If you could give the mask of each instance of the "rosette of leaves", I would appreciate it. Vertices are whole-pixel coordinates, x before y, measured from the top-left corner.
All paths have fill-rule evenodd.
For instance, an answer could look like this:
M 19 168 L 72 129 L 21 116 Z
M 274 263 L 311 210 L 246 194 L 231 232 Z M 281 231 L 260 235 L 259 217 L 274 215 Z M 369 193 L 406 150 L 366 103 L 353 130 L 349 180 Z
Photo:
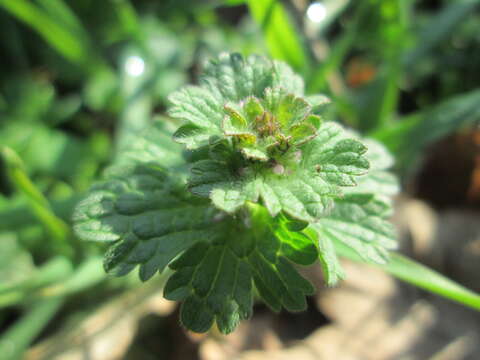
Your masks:
M 263 161 L 279 158 L 291 148 L 295 148 L 313 139 L 316 134 L 322 118 L 311 113 L 311 107 L 305 100 L 290 93 L 280 86 L 275 88 L 266 88 L 262 98 L 250 96 L 238 104 L 232 103 L 225 105 L 224 109 L 227 114 L 224 118 L 221 127 L 225 136 L 230 137 L 235 147 L 247 159 Z
M 367 149 L 362 143 L 349 136 L 337 123 L 323 121 L 316 113 L 326 102 L 324 97 L 304 98 L 303 81 L 284 64 L 259 57 L 250 57 L 245 60 L 238 55 L 226 55 L 208 64 L 199 86 L 189 86 L 171 95 L 170 99 L 173 105 L 169 114 L 187 122 L 175 134 L 176 141 L 183 143 L 190 149 L 209 148 L 209 155 L 193 164 L 189 187 L 194 194 L 210 197 L 214 205 L 222 210 L 233 214 L 247 202 L 262 202 L 273 217 L 282 211 L 297 219 L 309 222 L 315 221 L 329 212 L 333 207 L 335 198 L 342 198 L 342 187 L 355 186 L 355 177 L 367 173 L 369 166 L 368 160 L 363 156 Z
M 157 122 L 118 156 L 115 164 L 106 172 L 104 180 L 93 186 L 88 195 L 77 207 L 74 218 L 76 232 L 81 238 L 110 243 L 104 262 L 106 271 L 123 276 L 138 266 L 140 278 L 145 281 L 169 267 L 173 272 L 164 289 L 166 299 L 182 301 L 180 321 L 189 330 L 205 332 L 215 323 L 221 332 L 228 333 L 234 330 L 240 320 L 250 317 L 255 293 L 273 310 L 302 311 L 306 305 L 305 296 L 313 293 L 314 287 L 298 273 L 295 267 L 309 265 L 319 259 L 328 285 L 333 285 L 343 274 L 334 249 L 337 242 L 350 247 L 369 260 L 382 263 L 388 260 L 388 250 L 395 246 L 393 230 L 387 219 L 391 211 L 389 198 L 396 190 L 396 179 L 385 170 L 391 165 L 391 157 L 377 142 L 362 140 L 336 123 L 322 119 L 322 113 L 327 101 L 324 96 L 304 96 L 303 80 L 285 64 L 256 56 L 244 58 L 237 54 L 224 54 L 206 65 L 198 86 L 188 86 L 172 94 L 170 115 L 183 121 L 183 125 L 174 132 L 170 121 Z

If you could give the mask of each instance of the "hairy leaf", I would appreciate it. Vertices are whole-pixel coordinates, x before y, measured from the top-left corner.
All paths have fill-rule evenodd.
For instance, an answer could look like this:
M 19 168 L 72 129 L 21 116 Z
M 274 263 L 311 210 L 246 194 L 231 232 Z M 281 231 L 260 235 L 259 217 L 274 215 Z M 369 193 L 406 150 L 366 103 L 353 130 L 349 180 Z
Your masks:
M 252 210 L 249 226 L 231 220 L 223 230 L 221 237 L 209 242 L 199 242 L 188 250 L 169 266 L 176 271 L 165 286 L 165 298 L 173 300 L 182 300 L 181 321 L 184 326 L 196 332 L 206 332 L 215 321 L 221 332 L 228 333 L 234 330 L 240 320 L 250 317 L 252 312 L 252 289 L 253 283 L 264 301 L 275 311 L 280 311 L 282 306 L 291 311 L 300 311 L 306 308 L 305 296 L 314 293 L 314 287 L 297 273 L 291 262 L 307 265 L 316 261 L 317 251 L 311 239 L 303 233 L 292 233 L 286 228 L 283 216 L 272 220 L 263 208 L 256 206 Z
M 74 217 L 76 234 L 84 239 L 110 243 L 104 259 L 105 270 L 120 277 L 139 267 L 139 277 L 145 281 L 169 265 L 174 271 L 165 288 L 165 297 L 172 300 L 182 300 L 181 320 L 183 325 L 192 331 L 205 332 L 215 323 L 224 334 L 233 331 L 240 320 L 248 318 L 252 312 L 254 287 L 271 308 L 278 311 L 283 307 L 291 311 L 302 311 L 306 305 L 305 296 L 313 293 L 314 289 L 310 283 L 298 274 L 293 264 L 308 265 L 316 261 L 318 254 L 313 238 L 299 232 L 307 225 L 280 214 L 273 219 L 264 207 L 252 204 L 243 212 L 234 217 L 228 216 L 209 204 L 206 200 L 195 198 L 184 190 L 185 179 L 178 175 L 178 171 L 169 171 L 160 165 L 163 156 L 168 156 L 169 146 L 159 142 L 166 133 L 166 125 L 156 125 L 130 147 L 107 173 L 107 179 L 95 185 L 85 199 L 77 206 Z M 175 169 L 177 159 L 164 159 L 171 162 L 171 169 Z M 214 151 L 222 152 L 219 146 Z
M 358 185 L 345 191 L 345 197 L 337 200 L 333 212 L 312 225 L 312 229 L 317 232 L 320 243 L 320 251 L 327 260 L 320 258 L 327 277 L 327 283 L 334 283 L 343 276 L 335 256 L 333 242 L 341 242 L 355 251 L 363 258 L 374 262 L 383 264 L 388 261 L 388 250 L 396 248 L 396 235 L 393 225 L 387 220 L 393 211 L 388 196 L 395 194 L 398 190 L 398 186 L 394 177 L 384 169 L 392 165 L 392 159 L 382 145 L 372 140 L 367 140 L 369 148 L 365 156 L 370 160 L 371 168 L 369 174 L 358 177 Z
M 215 206 L 229 213 L 235 212 L 248 201 L 257 202 L 260 197 L 272 216 L 276 216 L 282 210 L 294 218 L 306 221 L 316 221 L 333 209 L 334 200 L 341 197 L 343 193 L 341 187 L 356 185 L 355 178 L 368 170 L 370 164 L 362 155 L 366 150 L 365 146 L 356 140 L 347 138 L 342 128 L 336 124 L 328 122 L 320 126 L 317 137 L 295 152 L 291 152 L 264 166 L 257 166 L 239 161 L 233 161 L 227 157 L 224 161 L 207 159 L 194 164 L 189 182 L 190 189 L 194 194 L 210 197 Z
M 176 141 L 183 143 L 190 149 L 194 149 L 206 144 L 206 140 L 213 136 L 222 135 L 222 122 L 227 113 L 224 108 L 228 103 L 237 103 L 251 96 L 262 97 L 267 88 L 281 87 L 289 93 L 299 96 L 303 96 L 304 86 L 303 80 L 297 75 L 284 63 L 257 56 L 252 56 L 245 58 L 238 54 L 222 54 L 218 59 L 212 60 L 206 64 L 199 86 L 187 86 L 172 94 L 169 99 L 172 104 L 169 110 L 169 114 L 186 122 L 186 127 L 181 128 L 175 135 Z
M 143 281 L 149 278 L 157 271 L 162 271 L 165 266 L 182 251 L 201 239 L 215 236 L 215 231 L 211 225 L 215 212 L 205 204 L 195 205 L 175 195 L 175 187 L 167 177 L 164 170 L 153 165 L 146 164 L 124 169 L 123 175 L 112 177 L 107 181 L 97 184 L 90 193 L 77 207 L 74 219 L 76 223 L 75 229 L 78 235 L 85 239 L 98 241 L 115 242 L 105 256 L 104 266 L 107 271 L 122 275 L 133 269 L 136 265 L 140 265 L 140 275 Z
M 321 123 L 321 118 L 312 114 L 312 108 L 307 101 L 288 92 L 282 87 L 266 88 L 262 98 L 248 97 L 238 105 L 234 104 L 227 104 L 224 108 L 226 115 L 222 123 L 222 129 L 225 136 L 230 137 L 239 151 L 248 159 L 266 161 L 275 156 L 275 152 L 283 152 L 291 146 L 298 146 L 313 140 Z
M 335 199 L 343 196 L 342 187 L 355 186 L 357 177 L 367 172 L 369 164 L 364 155 L 366 147 L 340 126 L 330 122 L 325 122 L 313 112 L 329 101 L 323 96 L 313 96 L 303 99 L 303 82 L 284 64 L 253 56 L 245 59 L 237 54 L 224 55 L 206 65 L 200 86 L 187 86 L 169 97 L 173 105 L 170 110 L 171 115 L 188 122 L 176 132 L 175 139 L 185 144 L 189 149 L 210 148 L 206 156 L 192 165 L 189 188 L 194 194 L 210 198 L 217 208 L 233 214 L 248 202 L 263 202 L 273 217 L 282 211 L 302 221 L 315 221 L 332 210 Z M 220 145 L 222 152 L 211 151 Z
M 185 177 L 181 173 L 182 158 L 179 146 L 171 141 L 171 132 L 167 123 L 155 123 L 152 127 L 131 144 L 129 148 L 123 151 L 112 167 L 106 173 L 106 180 L 94 185 L 85 199 L 79 203 L 74 214 L 75 231 L 82 239 L 113 243 L 105 255 L 104 264 L 105 270 L 122 276 L 132 270 L 136 265 L 140 265 L 140 277 L 145 280 L 153 276 L 156 271 L 161 271 L 171 260 L 201 237 L 210 236 L 213 231 L 211 221 L 216 212 L 207 204 L 190 199 L 184 188 Z M 164 163 L 170 166 L 168 170 L 159 164 Z
M 334 284 L 344 276 L 333 244 L 341 242 L 367 259 L 382 263 L 388 260 L 388 250 L 395 247 L 394 230 L 387 220 L 391 213 L 390 197 L 399 189 L 396 180 L 386 169 L 392 165 L 392 159 L 380 144 L 366 140 L 334 123 L 324 121 L 319 115 L 328 101 L 323 95 L 303 98 L 303 81 L 285 64 L 256 56 L 244 58 L 237 54 L 225 54 L 207 64 L 199 86 L 188 86 L 171 95 L 170 114 L 186 122 L 173 133 L 168 121 L 154 124 L 145 134 L 136 138 L 116 158 L 114 164 L 105 174 L 105 181 L 97 183 L 77 207 L 74 218 L 76 233 L 83 239 L 109 243 L 104 260 L 105 270 L 123 276 L 138 266 L 140 278 L 145 281 L 168 266 L 174 271 L 163 292 L 167 299 L 182 301 L 180 318 L 183 325 L 192 331 L 205 332 L 215 323 L 222 333 L 232 332 L 241 320 L 251 316 L 254 290 L 272 310 L 302 311 L 306 306 L 305 296 L 313 293 L 313 286 L 297 272 L 295 265 L 309 265 L 319 259 L 328 285 Z M 180 145 L 169 140 L 172 135 L 176 141 L 186 146 L 187 151 L 182 151 Z
M 252 211 L 243 218 L 224 217 L 214 207 L 203 204 L 192 204 L 192 200 L 176 195 L 176 186 L 161 168 L 147 164 L 136 166 L 123 174 L 97 185 L 90 194 L 77 208 L 75 217 L 77 234 L 84 238 L 112 243 L 105 256 L 104 265 L 106 270 L 117 275 L 124 275 L 139 265 L 139 276 L 144 282 L 169 264 L 175 272 L 168 281 L 165 290 L 165 298 L 172 300 L 182 300 L 181 320 L 184 327 L 197 332 L 206 332 L 215 322 L 222 333 L 233 332 L 239 321 L 251 317 L 254 285 L 263 299 L 276 312 L 283 307 L 291 311 L 300 311 L 306 308 L 305 295 L 312 294 L 314 290 L 311 284 L 299 275 L 291 263 L 308 265 L 314 262 L 318 256 L 316 247 L 311 238 L 300 232 L 292 232 L 288 226 L 291 222 L 282 216 L 272 219 L 264 208 L 252 205 Z

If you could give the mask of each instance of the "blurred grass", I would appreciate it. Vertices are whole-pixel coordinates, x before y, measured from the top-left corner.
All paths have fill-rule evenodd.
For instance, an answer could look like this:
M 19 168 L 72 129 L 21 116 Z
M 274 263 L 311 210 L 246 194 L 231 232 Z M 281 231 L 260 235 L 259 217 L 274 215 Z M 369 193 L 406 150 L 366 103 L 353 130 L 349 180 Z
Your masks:
M 18 359 L 22 357 L 24 352 L 41 331 L 54 316 L 61 306 L 62 306 L 64 299 L 60 298 L 51 298 L 39 302 L 26 311 L 24 315 L 11 327 L 4 333 L 0 340 L 0 352 L 5 359 Z
M 52 212 L 48 201 L 29 178 L 23 168 L 23 163 L 16 153 L 8 147 L 4 147 L 1 151 L 6 164 L 7 174 L 12 183 L 26 198 L 32 212 L 44 226 L 47 230 L 53 243 L 52 250 L 69 258 L 73 258 L 74 254 L 74 250 L 69 240 L 70 230 L 68 226 Z
M 0 0 L 0 5 L 11 14 L 31 27 L 36 31 L 57 51 L 67 59 L 80 67 L 87 72 L 92 71 L 92 68 L 102 63 L 101 59 L 97 57 L 95 49 L 92 47 L 86 31 L 82 27 L 75 15 L 62 0 L 37 0 L 38 5 L 30 1 L 24 0 Z
M 480 101 L 480 90 L 475 90 L 465 94 L 461 94 L 450 98 L 431 107 L 414 113 L 404 117 L 397 123 L 393 126 L 381 129 L 371 134 L 371 136 L 385 143 L 389 149 L 396 157 L 397 163 L 397 167 L 406 172 L 412 169 L 412 165 L 420 162 L 427 146 L 453 133 L 458 130 L 469 126 L 473 127 L 480 122 L 480 109 L 478 105 Z
M 261 27 L 270 55 L 274 58 L 285 61 L 298 71 L 308 73 L 309 64 L 309 60 L 302 41 L 301 35 L 296 29 L 280 0 L 248 0 L 249 9 L 254 19 L 258 22 Z

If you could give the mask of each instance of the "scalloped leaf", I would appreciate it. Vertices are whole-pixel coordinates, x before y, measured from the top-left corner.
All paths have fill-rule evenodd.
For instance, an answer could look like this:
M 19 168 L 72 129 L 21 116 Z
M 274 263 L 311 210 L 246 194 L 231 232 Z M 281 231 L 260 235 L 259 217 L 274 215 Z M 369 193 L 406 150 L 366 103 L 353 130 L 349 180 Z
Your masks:
M 333 243 L 331 238 L 324 236 L 319 235 L 319 233 L 310 227 L 304 231 L 309 234 L 310 237 L 315 239 L 318 243 L 319 259 L 320 264 L 322 268 L 323 275 L 326 286 L 333 286 L 346 276 L 340 263 Z
M 104 265 L 106 271 L 118 275 L 123 275 L 132 270 L 135 266 L 140 265 L 140 277 L 144 282 L 158 271 L 162 271 L 167 264 L 181 252 L 203 238 L 212 238 L 216 236 L 212 222 L 217 212 L 207 204 L 190 204 L 187 199 L 183 199 L 175 194 L 178 187 L 171 183 L 164 170 L 155 165 L 142 164 L 134 167 L 124 168 L 122 176 L 113 176 L 107 181 L 97 184 L 83 201 L 79 203 L 74 214 L 75 230 L 78 236 L 90 240 L 116 243 L 105 254 Z
M 393 211 L 389 196 L 395 194 L 398 190 L 398 185 L 394 176 L 385 170 L 392 165 L 393 160 L 384 147 L 378 142 L 369 139 L 365 141 L 370 147 L 365 155 L 370 161 L 371 168 L 368 174 L 359 177 L 357 186 L 346 190 L 344 198 L 337 200 L 332 213 L 321 219 L 310 227 L 317 232 L 320 245 L 320 258 L 328 284 L 333 284 L 342 278 L 342 271 L 336 259 L 333 242 L 338 241 L 351 248 L 364 259 L 384 265 L 389 259 L 389 250 L 397 248 L 395 228 L 388 220 Z
M 314 229 L 318 232 L 319 236 L 342 242 L 353 249 L 361 256 L 366 259 L 382 264 L 388 262 L 388 250 L 396 249 L 396 234 L 393 226 L 387 219 L 389 212 L 389 205 L 377 197 L 372 195 L 368 197 L 361 194 L 351 194 L 338 201 L 334 209 L 330 215 L 319 220 L 319 222 L 312 225 Z
M 126 274 L 138 266 L 140 279 L 145 281 L 168 265 L 175 271 L 166 284 L 164 292 L 167 299 L 183 301 L 180 318 L 183 325 L 192 331 L 203 332 L 208 331 L 215 321 L 221 332 L 228 333 L 234 330 L 240 321 L 252 315 L 254 285 L 263 299 L 275 312 L 284 307 L 290 311 L 300 311 L 306 308 L 305 296 L 314 293 L 314 287 L 295 270 L 293 263 L 308 265 L 316 261 L 318 255 L 316 246 L 310 237 L 300 232 L 291 232 L 291 221 L 282 216 L 271 218 L 265 208 L 251 204 L 249 213 L 235 218 L 225 216 L 213 207 L 203 203 L 197 204 L 177 194 L 177 186 L 160 167 L 149 164 L 139 164 L 124 173 L 96 186 L 85 200 L 78 205 L 75 213 L 76 233 L 84 239 L 108 242 L 112 244 L 105 255 L 104 266 L 107 271 L 119 276 Z
M 221 332 L 228 333 L 234 330 L 240 320 L 248 318 L 252 312 L 254 287 L 270 308 L 278 311 L 283 307 L 291 311 L 300 311 L 306 307 L 305 296 L 313 293 L 313 286 L 298 273 L 293 264 L 308 265 L 316 261 L 318 254 L 313 238 L 300 232 L 306 225 L 281 215 L 271 218 L 266 209 L 258 205 L 250 204 L 247 212 L 231 217 L 211 206 L 209 201 L 193 197 L 184 190 L 185 178 L 172 171 L 181 158 L 178 154 L 169 171 L 162 167 L 155 155 L 166 155 L 171 146 L 157 141 L 162 140 L 167 131 L 165 125 L 157 124 L 130 146 L 135 152 L 127 149 L 107 173 L 108 179 L 93 186 L 87 197 L 77 205 L 74 216 L 75 232 L 81 238 L 110 244 L 104 258 L 105 271 L 121 277 L 138 267 L 140 280 L 145 281 L 169 265 L 174 271 L 165 288 L 166 299 L 183 300 L 181 315 L 182 324 L 191 330 L 201 332 L 209 330 L 215 320 Z M 221 157 L 225 144 L 219 142 L 211 151 L 211 155 Z M 140 156 L 139 148 L 144 152 L 144 158 Z
M 188 86 L 170 95 L 170 115 L 186 121 L 173 135 L 176 141 L 185 145 L 190 151 L 181 152 L 182 146 L 170 141 L 172 132 L 168 122 L 155 124 L 117 156 L 114 165 L 106 173 L 106 180 L 92 187 L 86 198 L 77 206 L 74 216 L 75 230 L 80 238 L 109 243 L 104 262 L 105 271 L 122 276 L 138 267 L 140 278 L 145 281 L 168 266 L 174 271 L 163 292 L 168 299 L 183 301 L 180 316 L 183 325 L 192 331 L 205 332 L 215 323 L 222 333 L 232 332 L 240 321 L 251 316 L 254 289 L 272 310 L 302 311 L 306 306 L 305 296 L 313 293 L 313 286 L 296 271 L 295 264 L 308 265 L 319 259 L 328 285 L 332 285 L 344 276 L 332 241 L 347 245 L 366 259 L 382 263 L 388 260 L 388 250 L 395 247 L 395 232 L 387 219 L 393 210 L 389 198 L 399 189 L 396 180 L 386 169 L 392 165 L 392 159 L 381 145 L 370 140 L 360 141 L 357 135 L 332 122 L 323 123 L 317 114 L 322 112 L 328 100 L 321 96 L 303 98 L 303 81 L 285 64 L 255 56 L 244 58 L 237 54 L 225 54 L 207 64 L 199 86 Z
M 246 228 L 241 222 L 231 222 L 223 229 L 222 236 L 214 241 L 197 243 L 169 266 L 176 271 L 166 284 L 164 294 L 167 299 L 184 301 L 181 308 L 181 321 L 184 326 L 196 332 L 206 332 L 215 321 L 221 333 L 228 333 L 234 330 L 240 320 L 250 317 L 252 313 L 252 285 L 254 284 L 263 300 L 275 311 L 279 311 L 283 307 L 290 311 L 300 311 L 306 308 L 305 296 L 314 293 L 314 287 L 296 271 L 291 262 L 308 265 L 317 259 L 317 250 L 310 237 L 302 233 L 293 233 L 286 228 L 284 216 L 272 220 L 263 207 L 253 206 L 251 214 L 251 226 Z
M 302 79 L 297 75 L 285 64 L 255 55 L 244 58 L 238 54 L 222 54 L 218 58 L 207 63 L 199 86 L 187 86 L 171 94 L 168 98 L 172 105 L 169 109 L 169 115 L 173 117 L 178 118 L 195 127 L 195 132 L 191 126 L 183 129 L 174 137 L 176 141 L 186 144 L 189 149 L 194 149 L 203 145 L 210 136 L 220 135 L 222 122 L 225 115 L 224 106 L 230 103 L 237 103 L 251 96 L 262 97 L 266 88 L 281 87 L 293 95 L 302 96 L 304 91 L 304 84 Z
M 189 188 L 195 194 L 202 196 L 209 196 L 215 206 L 229 213 L 235 212 L 248 201 L 258 202 L 260 197 L 272 216 L 276 216 L 282 210 L 295 218 L 309 222 L 317 220 L 333 209 L 334 201 L 342 196 L 342 187 L 356 185 L 355 178 L 365 173 L 369 167 L 369 163 L 363 155 L 367 149 L 364 145 L 356 140 L 345 138 L 347 136 L 339 125 L 332 123 L 325 123 L 318 129 L 318 137 L 301 148 L 301 159 L 289 159 L 283 164 L 278 163 L 271 166 L 256 168 L 250 167 L 246 164 L 229 162 L 228 155 L 223 161 L 215 160 L 203 160 L 194 164 L 192 168 L 192 174 L 189 180 Z

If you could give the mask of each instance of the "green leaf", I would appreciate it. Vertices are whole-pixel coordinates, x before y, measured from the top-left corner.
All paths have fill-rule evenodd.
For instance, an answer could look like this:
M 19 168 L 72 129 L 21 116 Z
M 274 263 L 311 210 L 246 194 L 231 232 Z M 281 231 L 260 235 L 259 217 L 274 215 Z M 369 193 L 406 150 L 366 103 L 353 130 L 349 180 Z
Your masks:
M 299 148 L 301 152 L 294 152 L 278 159 L 276 163 L 254 167 L 235 159 L 227 158 L 222 161 L 206 159 L 195 163 L 192 168 L 192 174 L 189 180 L 189 188 L 196 195 L 209 196 L 215 206 L 229 213 L 235 212 L 248 201 L 258 202 L 260 197 L 272 216 L 276 216 L 282 210 L 296 219 L 307 221 L 316 221 L 333 209 L 334 200 L 342 196 L 341 187 L 356 185 L 355 178 L 368 170 L 369 162 L 361 155 L 366 152 L 366 147 L 354 139 L 348 139 L 348 135 L 339 125 L 332 123 L 324 123 L 320 128 L 315 139 Z
M 205 128 L 199 127 L 193 124 L 188 123 L 182 126 L 174 133 L 173 138 L 176 142 L 180 143 L 185 145 L 187 149 L 194 149 L 199 148 L 208 144 L 208 140 L 210 139 L 211 135 Z
M 202 87 L 192 86 L 187 86 L 169 96 L 169 100 L 174 106 L 170 108 L 169 115 L 173 117 L 189 121 L 198 127 L 212 130 L 218 127 L 223 118 L 223 111 L 224 99 L 218 94 L 213 94 Z
M 180 169 L 184 166 L 184 160 L 181 151 L 181 146 L 172 141 L 172 135 L 174 131 L 174 126 L 165 118 L 160 121 L 156 121 L 143 131 L 136 135 L 124 150 L 118 155 L 114 161 L 115 165 L 120 168 L 124 167 L 133 166 L 139 163 L 146 163 L 151 162 L 155 163 L 160 162 L 163 167 L 168 167 L 172 171 Z
M 222 333 L 231 333 L 241 320 L 250 317 L 252 312 L 252 285 L 254 284 L 263 300 L 275 311 L 279 311 L 282 306 L 291 311 L 300 311 L 306 308 L 305 295 L 313 294 L 313 286 L 297 273 L 291 262 L 307 265 L 315 261 L 317 256 L 317 250 L 311 239 L 304 234 L 288 232 L 282 216 L 273 220 L 261 206 L 252 206 L 250 228 L 237 221 L 229 221 L 223 230 L 221 237 L 209 242 L 199 242 L 188 250 L 169 266 L 177 272 L 168 280 L 164 293 L 167 299 L 184 301 L 181 308 L 181 322 L 187 328 L 197 332 L 206 332 L 215 322 Z
M 107 179 L 95 185 L 84 200 L 79 203 L 74 214 L 75 232 L 83 239 L 110 243 L 104 259 L 104 270 L 119 276 L 127 274 L 138 266 L 140 278 L 145 281 L 169 265 L 175 271 L 165 287 L 165 298 L 183 301 L 180 317 L 183 325 L 193 331 L 206 332 L 215 321 L 221 332 L 228 333 L 234 330 L 240 320 L 248 318 L 252 312 L 254 286 L 264 301 L 277 312 L 283 307 L 291 311 L 300 311 L 306 307 L 305 296 L 313 293 L 313 286 L 298 273 L 293 264 L 309 265 L 317 259 L 317 249 L 311 237 L 291 229 L 301 229 L 300 224 L 292 225 L 293 221 L 282 215 L 272 218 L 262 206 L 251 204 L 243 212 L 234 217 L 227 216 L 202 199 L 192 197 L 189 193 L 184 191 L 185 179 L 160 166 L 161 157 L 154 156 L 165 151 L 165 147 L 154 140 L 158 129 L 154 128 L 130 146 L 136 157 L 127 149 L 107 173 Z M 211 152 L 222 151 L 220 144 Z M 207 167 L 209 163 L 196 162 Z
M 277 61 L 272 61 L 260 56 L 251 56 L 244 58 L 238 54 L 222 54 L 218 58 L 207 63 L 200 81 L 200 86 L 186 86 L 168 97 L 172 105 L 169 109 L 169 115 L 187 122 L 186 127 L 181 128 L 175 137 L 176 141 L 186 144 L 189 149 L 194 149 L 203 145 L 212 136 L 222 135 L 222 125 L 229 108 L 225 109 L 226 105 L 233 106 L 254 96 L 259 98 L 263 96 L 267 88 L 282 87 L 286 92 L 298 96 L 303 95 L 304 87 L 303 80 L 297 75 L 285 64 Z
M 311 264 L 317 257 L 316 248 L 311 239 L 301 233 L 290 233 L 280 218 L 273 223 L 266 210 L 260 207 L 254 208 L 250 227 L 245 227 L 244 222 L 231 218 L 223 220 L 213 208 L 202 205 L 194 206 L 173 198 L 164 173 L 147 166 L 139 166 L 120 178 L 113 179 L 100 185 L 78 206 L 75 218 L 77 233 L 85 239 L 113 242 L 106 255 L 104 263 L 106 270 L 123 276 L 139 264 L 141 279 L 145 281 L 157 271 L 162 271 L 166 265 L 183 252 L 171 265 L 175 272 L 166 285 L 165 297 L 172 300 L 183 300 L 181 315 L 182 324 L 192 331 L 206 332 L 215 320 L 220 330 L 226 334 L 234 330 L 240 320 L 248 318 L 252 311 L 252 288 L 253 282 L 267 303 L 278 312 L 282 306 L 292 311 L 302 311 L 306 305 L 304 296 L 313 293 L 313 287 L 297 273 L 290 261 L 302 264 Z M 275 301 L 269 297 L 272 293 Z
M 104 265 L 107 271 L 120 275 L 124 275 L 133 269 L 136 265 L 140 265 L 140 276 L 144 281 L 153 276 L 156 271 L 162 271 L 167 264 L 181 252 L 203 238 L 214 237 L 214 232 L 211 228 L 211 222 L 216 213 L 204 205 L 189 204 L 188 200 L 175 196 L 175 184 L 158 165 L 147 163 L 128 168 L 124 168 L 121 175 L 111 176 L 109 180 L 96 185 L 89 194 L 77 207 L 74 217 L 76 233 L 84 239 L 114 243 L 105 256 Z
M 321 265 L 325 282 L 327 286 L 333 286 L 346 276 L 340 264 L 336 251 L 332 242 L 328 237 L 324 236 L 319 236 L 315 230 L 310 228 L 305 231 L 309 234 L 309 236 L 318 241 L 319 260 Z
M 387 170 L 394 165 L 394 160 L 392 156 L 382 144 L 372 139 L 367 138 L 367 139 L 362 140 L 369 150 L 364 154 L 370 165 L 369 173 L 356 178 L 357 186 L 347 189 L 349 193 L 368 194 L 374 194 L 386 201 L 390 196 L 395 195 L 399 192 L 399 185 L 398 180 L 394 174 Z
M 311 113 L 313 109 L 304 99 L 286 91 L 282 86 L 273 88 L 266 88 L 261 99 L 253 96 L 248 97 L 238 105 L 234 104 L 228 104 L 224 107 L 226 114 L 222 122 L 222 130 L 227 138 L 232 138 L 235 146 L 248 159 L 266 161 L 273 157 L 275 152 L 283 152 L 291 146 L 297 147 L 312 140 L 317 134 L 317 130 L 322 122 L 321 118 Z
M 388 204 L 373 196 L 368 197 L 358 194 L 354 194 L 339 200 L 331 214 L 319 220 L 319 222 L 312 225 L 314 229 L 318 232 L 319 236 L 333 240 L 342 242 L 353 249 L 363 258 L 379 263 L 386 263 L 388 260 L 388 254 L 387 250 L 396 248 L 396 234 L 392 224 L 386 220 L 386 216 L 389 215 L 389 204 Z
M 293 72 L 289 66 L 282 62 L 268 59 L 268 58 L 256 55 L 252 55 L 245 58 L 236 53 L 229 54 L 223 53 L 216 59 L 209 61 L 204 68 L 204 73 L 200 81 L 201 86 L 214 93 L 218 91 L 225 100 L 233 102 L 238 102 L 250 96 L 260 97 L 267 87 L 282 87 L 295 95 L 303 95 L 304 89 L 304 83 L 302 78 Z
M 106 171 L 106 180 L 93 186 L 86 198 L 77 205 L 73 218 L 75 225 L 74 229 L 78 236 L 87 240 L 114 243 L 105 256 L 104 265 L 106 270 L 116 274 L 125 274 L 132 270 L 136 265 L 140 265 L 140 275 L 143 280 L 150 278 L 156 271 L 161 270 L 177 255 L 203 236 L 209 236 L 211 230 L 206 230 L 215 214 L 206 204 L 189 200 L 188 194 L 183 191 L 185 177 L 182 171 L 183 161 L 179 146 L 171 141 L 171 132 L 168 123 L 157 122 L 139 136 L 116 158 L 115 165 Z M 164 169 L 163 165 L 169 166 L 169 170 Z
M 332 122 L 324 122 L 314 111 L 321 112 L 326 100 L 321 97 L 303 99 L 303 81 L 284 64 L 253 56 L 245 59 L 237 54 L 225 54 L 207 64 L 199 86 L 187 87 L 171 95 L 170 114 L 186 122 L 174 134 L 175 140 L 186 145 L 188 151 L 182 154 L 181 146 L 168 140 L 172 133 L 169 121 L 155 124 L 142 135 L 134 134 L 128 144 L 118 155 L 113 166 L 105 173 L 106 179 L 93 187 L 86 198 L 77 207 L 74 218 L 76 232 L 82 239 L 106 242 L 109 246 L 104 259 L 105 270 L 123 276 L 138 267 L 140 278 L 145 281 L 168 266 L 174 271 L 163 291 L 168 300 L 182 301 L 180 318 L 183 325 L 196 332 L 205 332 L 215 323 L 221 332 L 228 333 L 252 314 L 253 290 L 273 310 L 302 311 L 306 306 L 305 296 L 313 293 L 314 287 L 296 271 L 295 264 L 308 266 L 320 258 L 327 285 L 333 285 L 343 274 L 334 249 L 334 241 L 341 241 L 368 259 L 383 263 L 387 258 L 387 250 L 395 246 L 393 230 L 387 219 L 391 212 L 389 197 L 398 189 L 395 180 L 385 169 L 392 165 L 392 159 L 381 145 L 372 141 L 359 141 L 357 135 Z
M 338 199 L 332 212 L 310 226 L 317 232 L 320 243 L 321 262 L 324 263 L 324 272 L 327 276 L 327 283 L 334 283 L 342 274 L 334 256 L 333 243 L 340 242 L 352 249 L 362 258 L 377 263 L 384 264 L 389 260 L 388 250 L 396 248 L 396 235 L 393 225 L 387 220 L 393 211 L 389 197 L 398 191 L 398 185 L 394 177 L 385 170 L 392 165 L 393 160 L 383 146 L 379 143 L 368 138 L 365 142 L 369 147 L 365 156 L 370 162 L 371 168 L 368 174 L 358 177 L 358 186 L 345 189 L 345 195 L 342 199 Z
M 326 96 L 324 95 L 319 94 L 315 95 L 310 95 L 305 97 L 305 100 L 312 106 L 312 110 L 316 113 L 323 111 L 325 107 L 326 107 L 331 104 L 331 100 Z

